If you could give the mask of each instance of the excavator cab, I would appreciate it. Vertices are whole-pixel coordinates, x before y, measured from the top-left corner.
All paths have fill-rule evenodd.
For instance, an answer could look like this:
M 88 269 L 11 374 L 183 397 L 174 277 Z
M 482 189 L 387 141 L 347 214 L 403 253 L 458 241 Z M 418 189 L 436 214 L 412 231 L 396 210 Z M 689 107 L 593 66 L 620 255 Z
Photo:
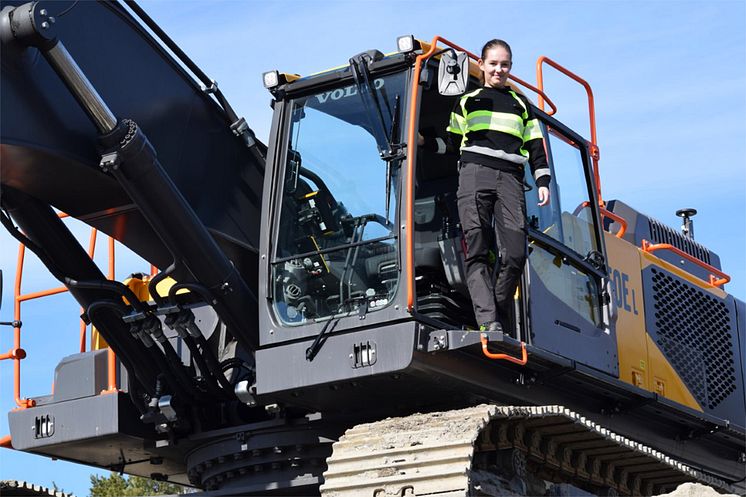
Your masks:
M 464 331 L 476 328 L 463 269 L 463 239 L 456 206 L 457 154 L 436 154 L 411 142 L 410 128 L 430 136 L 444 136 L 451 110 L 461 93 L 479 87 L 475 65 L 455 86 L 443 83 L 452 76 L 445 64 L 469 69 L 465 52 L 453 56 L 447 46 L 417 65 L 414 52 L 402 52 L 386 56 L 374 50 L 351 58 L 348 66 L 307 78 L 274 77 L 275 116 L 269 155 L 276 159 L 276 174 L 265 182 L 265 211 L 270 218 L 262 237 L 262 253 L 266 252 L 267 304 L 260 329 L 264 342 L 323 336 L 333 324 L 336 333 L 411 318 L 429 328 Z M 514 329 L 507 332 L 511 338 L 580 360 L 595 368 L 615 374 L 615 343 L 601 226 L 593 180 L 592 161 L 587 141 L 536 107 L 544 132 L 552 177 L 552 203 L 540 208 L 532 178 L 526 173 L 526 197 L 530 224 L 527 268 L 515 299 Z

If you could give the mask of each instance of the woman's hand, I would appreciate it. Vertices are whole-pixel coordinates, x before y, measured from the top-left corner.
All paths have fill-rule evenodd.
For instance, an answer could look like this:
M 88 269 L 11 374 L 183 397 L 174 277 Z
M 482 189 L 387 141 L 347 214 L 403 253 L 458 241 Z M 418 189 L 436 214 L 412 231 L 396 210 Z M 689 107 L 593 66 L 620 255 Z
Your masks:
M 425 142 L 425 140 L 423 136 L 418 131 L 417 141 L 417 145 L 421 147 L 422 146 L 424 146 Z
M 538 206 L 544 206 L 549 204 L 550 196 L 550 192 L 548 187 L 539 187 L 538 190 L 538 195 L 539 201 Z

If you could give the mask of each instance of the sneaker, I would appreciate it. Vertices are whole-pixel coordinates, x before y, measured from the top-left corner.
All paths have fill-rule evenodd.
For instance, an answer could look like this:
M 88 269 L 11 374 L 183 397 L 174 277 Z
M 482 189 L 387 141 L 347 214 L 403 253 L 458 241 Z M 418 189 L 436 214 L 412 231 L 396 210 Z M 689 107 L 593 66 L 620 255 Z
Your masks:
M 503 330 L 501 324 L 497 321 L 491 321 L 480 325 L 479 330 L 482 331 L 497 332 L 501 332 L 502 334 Z

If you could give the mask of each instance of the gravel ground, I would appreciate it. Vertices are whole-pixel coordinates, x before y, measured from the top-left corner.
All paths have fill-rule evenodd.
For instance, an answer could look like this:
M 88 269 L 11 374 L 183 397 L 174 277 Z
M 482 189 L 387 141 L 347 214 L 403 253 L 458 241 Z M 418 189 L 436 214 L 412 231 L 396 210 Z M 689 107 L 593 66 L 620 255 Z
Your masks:
M 660 495 L 655 497 L 738 497 L 736 494 L 721 494 L 712 488 L 698 483 L 683 483 L 674 491 L 670 493 Z

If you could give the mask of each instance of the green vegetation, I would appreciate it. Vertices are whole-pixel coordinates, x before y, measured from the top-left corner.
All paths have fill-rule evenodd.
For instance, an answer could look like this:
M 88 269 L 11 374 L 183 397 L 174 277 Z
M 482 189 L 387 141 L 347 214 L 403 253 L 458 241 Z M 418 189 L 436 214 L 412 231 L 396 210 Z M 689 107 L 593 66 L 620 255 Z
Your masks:
M 117 473 L 112 473 L 109 477 L 93 475 L 90 476 L 91 485 L 90 492 L 90 497 L 128 497 L 183 494 L 185 493 L 185 487 L 179 485 L 136 476 L 123 476 Z

